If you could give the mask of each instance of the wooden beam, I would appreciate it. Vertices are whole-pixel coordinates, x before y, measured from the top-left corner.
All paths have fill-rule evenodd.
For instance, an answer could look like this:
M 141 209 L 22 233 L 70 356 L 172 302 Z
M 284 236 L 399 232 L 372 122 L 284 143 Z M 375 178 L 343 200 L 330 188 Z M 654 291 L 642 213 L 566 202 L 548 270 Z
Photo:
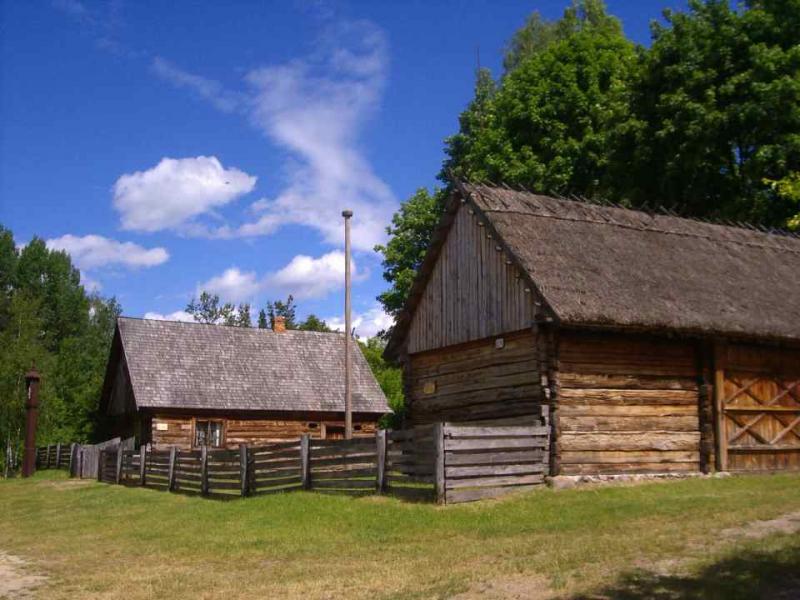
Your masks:
M 120 485 L 122 476 L 123 454 L 124 451 L 121 445 L 117 449 L 116 463 L 115 474 L 115 483 Z
M 378 493 L 382 493 L 385 489 L 386 485 L 386 450 L 387 446 L 386 439 L 386 430 L 380 429 L 376 431 L 376 488 Z
M 208 470 L 208 447 L 204 444 L 201 448 L 200 477 L 201 478 L 200 485 L 200 492 L 202 496 L 207 496 L 209 491 Z
M 724 390 L 725 372 L 726 344 L 721 341 L 717 341 L 714 345 L 714 396 L 717 446 L 716 451 L 716 466 L 718 471 L 726 471 L 728 468 L 728 450 L 727 429 L 725 419 Z
M 311 489 L 310 468 L 310 438 L 309 434 L 305 433 L 301 436 L 300 445 L 301 475 L 301 482 L 303 489 Z
M 242 443 L 239 447 L 240 477 L 240 492 L 242 497 L 248 496 L 249 491 L 249 474 L 250 470 L 248 467 L 248 449 L 246 444 Z
M 439 504 L 446 504 L 445 456 L 444 439 L 444 428 L 443 423 L 436 423 L 434 428 L 433 435 L 435 447 L 435 466 L 434 470 L 436 502 Z
M 174 445 L 170 449 L 168 473 L 168 491 L 173 491 L 175 487 L 175 472 L 177 453 L 177 449 Z
M 146 475 L 146 463 L 147 455 L 146 446 L 142 445 L 140 448 L 140 464 L 139 483 L 140 487 L 145 485 Z

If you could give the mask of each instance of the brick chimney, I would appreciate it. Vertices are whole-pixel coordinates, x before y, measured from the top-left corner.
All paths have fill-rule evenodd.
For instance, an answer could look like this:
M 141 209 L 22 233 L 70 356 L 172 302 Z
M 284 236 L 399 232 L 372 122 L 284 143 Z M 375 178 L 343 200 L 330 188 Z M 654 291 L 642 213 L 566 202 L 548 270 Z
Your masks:
M 273 323 L 273 333 L 282 333 L 286 331 L 285 316 L 275 316 Z

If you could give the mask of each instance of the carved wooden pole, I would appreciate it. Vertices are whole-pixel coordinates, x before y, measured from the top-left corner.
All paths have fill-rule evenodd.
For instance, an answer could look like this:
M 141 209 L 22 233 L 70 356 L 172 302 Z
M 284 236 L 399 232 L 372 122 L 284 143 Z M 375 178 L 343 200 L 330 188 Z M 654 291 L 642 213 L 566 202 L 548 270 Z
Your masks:
M 40 375 L 34 365 L 25 376 L 27 387 L 25 452 L 22 473 L 23 477 L 29 477 L 35 472 L 36 460 L 36 435 L 38 416 L 38 395 L 40 379 Z
M 345 439 L 352 439 L 352 404 L 351 381 L 351 346 L 352 342 L 351 337 L 351 265 L 350 224 L 350 220 L 354 213 L 350 210 L 345 210 L 341 213 L 345 220 L 345 335 Z

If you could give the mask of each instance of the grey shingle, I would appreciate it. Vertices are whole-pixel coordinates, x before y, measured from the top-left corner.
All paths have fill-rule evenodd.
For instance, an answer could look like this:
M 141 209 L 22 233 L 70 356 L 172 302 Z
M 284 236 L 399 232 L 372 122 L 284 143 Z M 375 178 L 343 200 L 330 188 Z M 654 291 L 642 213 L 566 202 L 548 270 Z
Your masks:
M 245 410 L 344 411 L 344 334 L 295 331 L 276 333 L 269 330 L 138 319 L 120 317 L 117 324 L 138 408 L 191 408 Z M 389 409 L 384 395 L 355 343 L 353 349 L 352 399 L 354 412 L 386 413 Z

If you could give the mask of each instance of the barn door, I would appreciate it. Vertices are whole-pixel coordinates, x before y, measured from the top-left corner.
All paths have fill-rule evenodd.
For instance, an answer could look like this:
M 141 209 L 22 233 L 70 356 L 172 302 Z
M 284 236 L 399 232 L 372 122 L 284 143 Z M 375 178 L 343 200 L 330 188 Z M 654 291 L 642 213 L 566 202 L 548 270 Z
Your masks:
M 722 378 L 720 440 L 722 445 L 719 449 L 723 468 L 736 471 L 800 469 L 800 373 L 795 377 L 781 377 L 749 372 L 725 371 Z

